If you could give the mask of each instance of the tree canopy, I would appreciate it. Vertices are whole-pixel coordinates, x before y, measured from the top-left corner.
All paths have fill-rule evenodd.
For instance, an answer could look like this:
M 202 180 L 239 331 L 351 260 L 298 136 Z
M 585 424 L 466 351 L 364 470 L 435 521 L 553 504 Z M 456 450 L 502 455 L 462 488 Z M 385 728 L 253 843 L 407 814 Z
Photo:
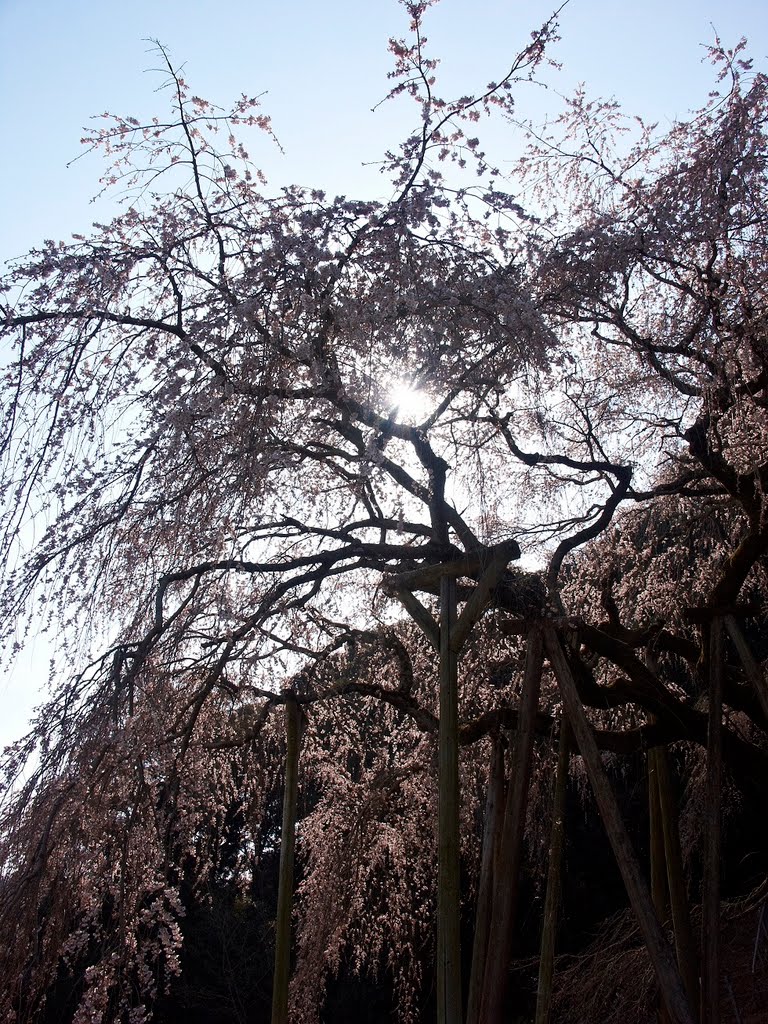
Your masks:
M 292 1020 L 316 1021 L 325 980 L 343 961 L 392 974 L 403 1020 L 415 1020 L 438 905 L 438 950 L 458 944 L 459 857 L 483 886 L 477 829 L 492 746 L 516 748 L 496 855 L 518 864 L 530 773 L 535 791 L 568 717 L 598 800 L 672 1021 L 692 1020 L 694 996 L 648 902 L 602 791 L 600 750 L 629 755 L 683 743 L 705 775 L 701 813 L 713 845 L 703 852 L 704 984 L 716 985 L 722 767 L 749 809 L 765 799 L 767 704 L 765 669 L 768 438 L 766 80 L 738 48 L 711 47 L 716 87 L 701 110 L 663 132 L 578 92 L 545 127 L 519 121 L 515 92 L 538 74 L 557 29 L 556 16 L 534 33 L 496 83 L 458 98 L 444 98 L 423 31 L 429 3 L 407 2 L 408 37 L 392 40 L 391 96 L 411 97 L 416 127 L 381 163 L 388 199 L 334 198 L 308 186 L 270 187 L 238 135 L 272 130 L 257 101 L 245 95 L 228 111 L 196 96 L 161 48 L 171 109 L 148 122 L 112 117 L 88 137 L 108 158 L 104 186 L 128 189 L 123 213 L 68 243 L 50 241 L 13 265 L 4 280 L 1 331 L 9 346 L 2 373 L 2 611 L 9 658 L 32 620 L 57 633 L 68 659 L 26 738 L 5 751 L 0 841 L 0 920 L 18 936 L 0 955 L 3 1012 L 18 1021 L 38 1018 L 61 972 L 77 977 L 75 1020 L 142 1020 L 179 970 L 186 899 L 221 869 L 234 807 L 240 848 L 225 870 L 247 891 L 260 858 L 280 841 L 264 816 L 281 768 L 280 708 L 301 708 L 303 812 L 296 832 L 301 871 Z M 497 1021 L 508 965 L 494 966 L 491 949 L 509 952 L 516 896 L 510 894 L 480 979 L 479 1020 Z M 509 171 L 480 141 L 490 119 L 527 138 L 527 150 Z M 457 992 L 438 1005 L 442 1021 L 462 1019 Z M 397 402 L 406 388 L 418 396 L 412 410 Z M 440 792 L 440 841 L 430 829 Z

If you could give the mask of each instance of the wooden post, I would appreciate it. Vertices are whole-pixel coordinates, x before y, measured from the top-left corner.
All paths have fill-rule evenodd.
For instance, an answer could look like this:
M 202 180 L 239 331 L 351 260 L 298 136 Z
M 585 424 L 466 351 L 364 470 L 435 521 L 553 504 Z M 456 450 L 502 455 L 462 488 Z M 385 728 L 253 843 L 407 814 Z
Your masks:
M 680 845 L 677 804 L 673 786 L 668 751 L 664 746 L 656 749 L 656 765 L 664 839 L 668 883 L 678 965 L 681 973 L 684 985 L 694 1016 L 698 1014 L 699 994 L 699 980 L 696 949 L 691 921 Z
M 482 997 L 480 1020 L 483 1024 L 497 1024 L 501 1019 L 507 980 L 518 897 L 523 838 L 533 744 L 535 719 L 538 704 L 543 656 L 543 639 L 541 627 L 535 627 L 528 633 L 525 668 L 519 716 L 510 781 L 506 802 L 497 881 L 494 887 L 494 905 Z
M 651 875 L 651 890 L 654 907 L 660 920 L 663 921 L 666 915 L 667 905 L 666 895 L 667 875 L 663 827 L 658 780 L 658 750 L 652 749 L 647 752 L 646 758 L 648 782 L 650 859 Z
M 460 817 L 458 698 L 458 655 L 510 560 L 519 556 L 519 548 L 515 541 L 508 541 L 456 561 L 440 563 L 402 574 L 391 582 L 390 589 L 401 601 L 428 638 L 439 651 L 438 808 L 438 884 L 436 977 L 438 1024 L 462 1024 L 460 933 Z M 440 599 L 439 624 L 435 620 L 413 593 L 413 589 L 428 589 L 439 581 Z M 460 617 L 457 613 L 456 580 L 459 575 L 479 575 L 477 586 L 467 601 Z M 445 526 L 445 541 L 449 537 Z
M 299 710 L 293 694 L 286 696 L 285 709 L 285 725 L 286 745 L 284 795 L 281 837 L 275 947 L 271 1024 L 288 1024 L 288 992 L 290 976 L 291 936 L 291 917 L 293 898 L 293 884 L 298 781 L 298 766 L 300 741 Z
M 480 873 L 479 877 L 472 959 L 467 1006 L 466 1024 L 478 1024 L 493 905 L 494 881 L 497 869 L 496 860 L 499 834 L 503 819 L 505 776 L 503 739 L 499 733 L 494 739 L 486 800 Z
M 654 911 L 648 887 L 642 875 L 621 816 L 619 807 L 602 763 L 594 736 L 578 695 L 576 684 L 554 628 L 548 625 L 545 630 L 546 649 L 559 684 L 565 705 L 584 764 L 642 936 L 649 953 L 671 1020 L 676 1024 L 693 1024 L 693 1018 L 674 957 Z
M 755 659 L 743 634 L 734 616 L 726 615 L 724 622 L 744 667 L 745 673 L 752 684 L 756 692 L 767 722 L 768 720 L 768 684 L 761 668 Z
M 562 718 L 549 850 L 549 856 L 537 993 L 535 1024 L 549 1024 L 554 972 L 554 960 L 560 899 L 563 854 L 565 838 L 565 811 L 571 747 L 571 730 L 566 714 Z
M 662 815 L 658 779 L 658 751 L 654 749 L 648 751 L 646 756 L 649 812 L 649 832 L 651 887 L 652 904 L 661 923 L 665 922 L 667 911 L 667 872 Z M 658 1024 L 667 1024 L 668 1017 L 662 1000 L 657 1013 Z
M 452 634 L 456 621 L 456 585 L 454 577 L 443 575 L 440 583 L 439 722 L 438 873 L 437 972 L 437 992 L 438 1024 L 462 1024 L 460 937 L 460 856 L 459 833 L 458 695 L 457 653 L 452 642 Z
M 719 1024 L 720 1017 L 719 1006 L 720 973 L 719 966 L 721 808 L 722 796 L 722 618 L 713 616 L 709 628 L 708 659 L 708 679 L 709 703 L 707 745 L 707 801 L 706 806 L 704 876 L 702 899 L 702 964 L 701 987 L 701 1024 Z

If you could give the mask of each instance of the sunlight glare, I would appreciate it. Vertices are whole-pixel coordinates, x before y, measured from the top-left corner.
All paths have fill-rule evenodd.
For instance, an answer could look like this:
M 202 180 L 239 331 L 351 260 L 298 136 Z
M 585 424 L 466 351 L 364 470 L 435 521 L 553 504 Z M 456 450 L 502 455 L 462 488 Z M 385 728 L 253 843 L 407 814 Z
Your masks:
M 409 381 L 401 381 L 395 383 L 388 392 L 387 400 L 389 408 L 389 415 L 394 417 L 397 421 L 410 424 L 420 423 L 429 415 L 431 404 L 428 395 L 422 390 L 413 386 Z

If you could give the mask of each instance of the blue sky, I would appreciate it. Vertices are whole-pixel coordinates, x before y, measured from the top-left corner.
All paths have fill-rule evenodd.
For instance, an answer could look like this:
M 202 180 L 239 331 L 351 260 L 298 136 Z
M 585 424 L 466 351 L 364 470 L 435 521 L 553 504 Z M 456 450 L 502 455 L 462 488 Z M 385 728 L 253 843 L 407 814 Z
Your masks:
M 133 0 L 128 4 L 97 0 L 0 0 L 0 131 L 4 154 L 0 164 L 0 261 L 20 255 L 46 238 L 64 238 L 110 216 L 110 201 L 90 205 L 102 165 L 91 155 L 67 166 L 80 152 L 79 139 L 91 116 L 107 110 L 140 117 L 164 110 L 164 96 L 155 92 L 161 80 L 149 70 L 158 64 L 147 39 L 158 38 L 168 49 L 196 93 L 224 105 L 241 93 L 266 93 L 262 101 L 286 153 L 282 155 L 263 138 L 251 151 L 275 187 L 294 181 L 349 195 L 387 194 L 372 162 L 413 127 L 415 109 L 404 102 L 370 110 L 387 92 L 388 36 L 405 34 L 407 16 L 396 0 L 226 0 Z M 713 41 L 715 28 L 727 46 L 747 35 L 751 54 L 764 69 L 768 50 L 768 4 L 761 0 L 653 0 L 627 6 L 604 0 L 570 0 L 561 15 L 561 41 L 552 54 L 564 69 L 550 78 L 553 88 L 567 95 L 582 80 L 592 96 L 615 96 L 629 111 L 666 124 L 704 102 L 712 80 L 711 68 L 702 63 L 702 45 Z M 465 93 L 501 76 L 530 33 L 551 13 L 552 4 L 538 0 L 444 0 L 428 14 L 427 33 L 433 55 L 440 56 L 444 93 Z M 46 666 L 42 648 L 0 684 L 0 746 L 21 732 Z M 534 90 L 519 98 L 521 116 L 558 110 L 557 96 Z
M 286 152 L 283 158 L 263 140 L 256 158 L 265 164 L 273 182 L 302 181 L 347 194 L 381 188 L 374 169 L 362 170 L 362 161 L 373 161 L 412 124 L 413 110 L 405 104 L 370 110 L 387 91 L 387 37 L 405 31 L 406 14 L 396 0 L 282 0 L 132 0 L 131 4 L 85 0 L 0 0 L 0 131 L 6 155 L 0 168 L 0 258 L 22 253 L 45 237 L 64 237 L 106 214 L 106 206 L 88 207 L 101 168 L 97 156 L 66 164 L 79 154 L 81 130 L 91 116 L 106 110 L 139 115 L 163 109 L 164 97 L 154 93 L 161 79 L 147 70 L 157 64 L 147 39 L 158 38 L 184 68 L 195 93 L 224 104 L 242 92 L 260 93 Z M 700 45 L 713 39 L 712 23 L 729 45 L 746 34 L 758 58 L 768 52 L 768 5 L 756 0 L 647 0 L 642 4 L 623 5 L 605 0 L 571 0 L 562 13 L 562 40 L 553 54 L 564 66 L 552 83 L 564 93 L 583 80 L 592 94 L 616 96 L 631 111 L 668 121 L 703 100 L 710 80 Z M 549 0 L 444 0 L 428 14 L 427 31 L 433 52 L 444 58 L 440 71 L 461 93 L 501 76 L 513 54 L 552 10 Z M 531 104 L 553 106 L 556 97 L 521 96 L 521 111 Z

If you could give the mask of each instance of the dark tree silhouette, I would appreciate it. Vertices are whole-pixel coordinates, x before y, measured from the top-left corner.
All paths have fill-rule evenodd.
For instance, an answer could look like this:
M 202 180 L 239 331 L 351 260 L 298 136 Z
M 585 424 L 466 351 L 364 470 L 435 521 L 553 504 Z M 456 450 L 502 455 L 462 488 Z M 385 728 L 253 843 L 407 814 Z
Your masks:
M 389 201 L 352 200 L 293 185 L 271 193 L 235 135 L 270 124 L 246 96 L 227 114 L 193 94 L 161 49 L 173 100 L 167 120 L 112 119 L 90 138 L 112 161 L 106 182 L 132 188 L 133 200 L 113 222 L 67 244 L 49 242 L 17 263 L 5 280 L 2 331 L 14 348 L 2 379 L 2 605 L 10 646 L 19 622 L 41 614 L 76 657 L 78 634 L 90 624 L 99 656 L 60 679 L 27 738 L 5 752 L 0 918 L 19 938 L 1 954 L 4 1013 L 34 1019 L 62 963 L 83 968 L 79 1019 L 140 1019 L 179 969 L 182 877 L 203 883 L 219 859 L 214 824 L 239 800 L 253 830 L 282 758 L 275 709 L 298 706 L 308 719 L 302 770 L 317 790 L 297 829 L 303 867 L 292 1019 L 315 1020 L 325 977 L 346 956 L 393 972 L 404 1018 L 414 1014 L 425 915 L 437 914 L 436 995 L 440 1024 L 462 1020 L 460 933 L 462 841 L 471 857 L 469 782 L 488 771 L 472 744 L 510 733 L 515 769 L 486 862 L 494 888 L 477 1019 L 501 1019 L 515 916 L 535 732 L 552 734 L 567 713 L 672 1021 L 693 1021 L 688 968 L 664 935 L 598 751 L 634 752 L 684 739 L 706 751 L 703 1004 L 714 1022 L 717 1012 L 721 791 L 724 765 L 749 798 L 765 794 L 765 667 L 742 633 L 752 616 L 763 622 L 766 548 L 766 82 L 737 51 L 711 49 L 721 88 L 696 115 L 661 134 L 579 94 L 547 130 L 527 129 L 531 147 L 507 186 L 473 133 L 486 116 L 515 122 L 514 93 L 536 75 L 556 30 L 555 17 L 534 34 L 495 85 L 452 101 L 441 97 L 421 29 L 428 3 L 409 2 L 410 36 L 393 42 L 392 94 L 415 99 L 418 126 L 382 164 L 393 188 Z M 405 384 L 421 393 L 422 410 L 409 417 L 395 397 Z M 264 846 L 244 839 L 242 871 Z M 676 837 L 664 838 L 669 872 Z M 528 570 L 509 568 L 524 553 Z

